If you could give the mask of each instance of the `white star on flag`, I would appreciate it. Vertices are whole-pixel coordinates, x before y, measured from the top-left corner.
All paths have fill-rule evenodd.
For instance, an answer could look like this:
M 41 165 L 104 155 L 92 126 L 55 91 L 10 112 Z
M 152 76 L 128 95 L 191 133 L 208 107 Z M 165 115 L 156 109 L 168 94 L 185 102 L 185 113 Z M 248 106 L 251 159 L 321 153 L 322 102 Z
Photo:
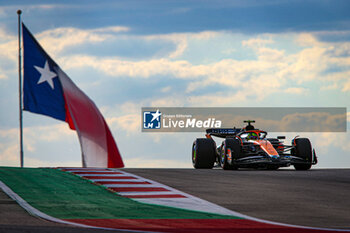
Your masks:
M 54 84 L 52 79 L 57 76 L 57 74 L 53 72 L 52 73 L 48 64 L 48 61 L 46 61 L 44 68 L 39 67 L 37 66 L 33 66 L 38 70 L 36 71 L 40 72 L 41 76 L 37 84 L 38 84 L 42 83 L 46 81 L 51 87 L 53 90 L 54 88 Z
M 156 118 L 158 122 L 159 120 L 159 116 L 161 116 L 161 113 L 159 113 L 159 109 L 157 109 L 156 113 L 152 113 L 153 118 L 152 118 L 151 122 L 153 122 Z

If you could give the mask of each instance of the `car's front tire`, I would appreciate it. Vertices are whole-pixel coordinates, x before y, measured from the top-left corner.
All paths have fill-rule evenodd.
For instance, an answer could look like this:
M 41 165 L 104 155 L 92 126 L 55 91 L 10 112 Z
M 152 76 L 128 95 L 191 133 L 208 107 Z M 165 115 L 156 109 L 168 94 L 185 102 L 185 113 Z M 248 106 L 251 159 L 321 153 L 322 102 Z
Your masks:
M 192 146 L 192 159 L 193 167 L 197 169 L 209 169 L 213 168 L 216 158 L 216 151 L 215 142 L 211 139 L 203 138 L 199 138 L 194 141 L 194 142 Z
M 310 140 L 307 138 L 296 138 L 295 141 L 295 148 L 294 153 L 295 151 L 295 156 L 301 158 L 306 162 L 304 163 L 298 164 L 294 164 L 295 169 L 298 170 L 309 170 L 311 167 L 312 166 L 313 154 L 312 146 Z
M 238 167 L 235 163 L 234 160 L 238 158 L 239 157 L 240 149 L 240 143 L 237 139 L 233 139 L 229 138 L 227 140 L 226 138 L 221 147 L 220 156 L 220 161 L 221 167 L 225 170 L 234 170 L 238 169 Z

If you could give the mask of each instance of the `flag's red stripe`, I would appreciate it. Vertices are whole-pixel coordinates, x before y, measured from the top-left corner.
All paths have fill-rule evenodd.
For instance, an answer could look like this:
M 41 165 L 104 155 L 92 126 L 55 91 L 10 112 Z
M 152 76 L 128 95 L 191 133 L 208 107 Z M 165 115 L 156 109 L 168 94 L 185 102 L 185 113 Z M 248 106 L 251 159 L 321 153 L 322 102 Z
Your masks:
M 170 191 L 166 189 L 161 187 L 116 187 L 112 188 L 109 188 L 117 192 L 145 192 L 162 191 Z
M 76 130 L 74 123 L 68 108 L 67 103 L 66 97 L 63 94 L 64 100 L 65 98 L 65 103 L 66 117 L 65 121 L 67 122 L 70 128 L 70 129 L 75 130 Z
M 178 194 L 169 194 L 167 195 L 123 195 L 123 197 L 134 198 L 186 198 L 188 197 Z
M 111 172 L 105 171 L 101 172 L 93 171 L 89 172 L 79 171 L 77 172 L 73 172 L 71 173 L 78 174 L 99 174 L 103 175 L 102 174 L 107 175 L 120 174 L 124 174 L 120 172 Z
M 128 176 L 84 176 L 85 178 L 92 179 L 111 179 L 115 180 L 113 179 L 117 180 L 122 179 L 120 180 L 125 179 L 137 179 L 136 177 Z
M 95 182 L 103 185 L 110 184 L 150 184 L 149 182 L 143 181 L 134 181 L 136 182 L 128 181 L 97 181 Z
M 108 168 L 120 168 L 124 167 L 124 162 L 123 164 L 122 158 L 119 151 L 115 141 L 111 132 L 105 120 L 103 118 L 106 133 L 107 145 L 108 154 L 108 158 L 107 162 Z
M 257 222 L 251 220 L 241 219 L 67 219 L 67 221 L 93 226 L 108 228 L 123 229 L 144 231 L 178 233 L 176 232 L 187 233 L 215 233 L 219 232 L 236 233 L 312 233 L 336 232 L 334 231 L 327 231 L 297 228 L 281 226 Z

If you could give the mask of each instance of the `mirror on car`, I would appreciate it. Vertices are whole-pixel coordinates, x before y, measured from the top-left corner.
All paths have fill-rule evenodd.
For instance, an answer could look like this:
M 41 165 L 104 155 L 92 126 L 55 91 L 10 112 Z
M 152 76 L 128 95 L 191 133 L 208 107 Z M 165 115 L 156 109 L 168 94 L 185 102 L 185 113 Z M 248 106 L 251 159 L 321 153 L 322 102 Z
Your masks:
M 287 137 L 283 136 L 277 136 L 277 139 L 285 139 Z

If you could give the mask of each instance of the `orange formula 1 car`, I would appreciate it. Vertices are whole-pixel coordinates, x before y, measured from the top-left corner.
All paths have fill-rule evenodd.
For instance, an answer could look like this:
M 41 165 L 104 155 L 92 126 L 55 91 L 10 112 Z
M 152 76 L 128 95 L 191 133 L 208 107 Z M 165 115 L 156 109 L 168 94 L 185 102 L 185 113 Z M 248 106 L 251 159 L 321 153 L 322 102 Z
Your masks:
M 256 121 L 243 121 L 249 124 L 244 128 L 214 128 L 206 130 L 206 138 L 197 138 L 194 142 L 192 148 L 192 160 L 194 168 L 203 168 L 212 169 L 214 165 L 219 166 L 226 170 L 231 170 L 241 168 L 252 168 L 276 170 L 281 167 L 286 167 L 293 165 L 296 170 L 307 170 L 317 163 L 317 157 L 309 139 L 295 137 L 292 141 L 292 145 L 286 145 L 282 142 L 285 136 L 279 136 L 276 138 L 266 138 L 267 132 L 255 128 L 250 124 Z M 215 142 L 212 138 L 214 136 L 225 139 L 220 146 L 216 146 Z

